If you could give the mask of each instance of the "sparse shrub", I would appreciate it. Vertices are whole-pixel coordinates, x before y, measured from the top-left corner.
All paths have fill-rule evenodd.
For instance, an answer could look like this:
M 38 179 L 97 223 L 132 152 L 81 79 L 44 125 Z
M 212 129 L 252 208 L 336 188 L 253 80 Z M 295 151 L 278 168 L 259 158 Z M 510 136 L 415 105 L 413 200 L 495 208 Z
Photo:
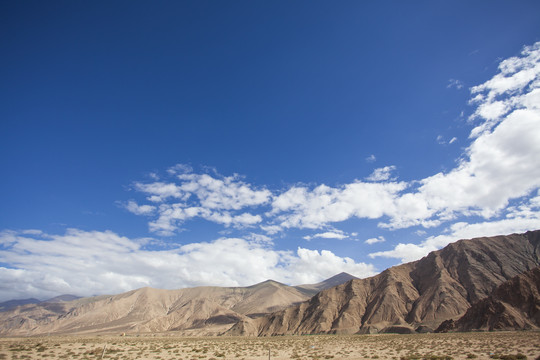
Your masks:
M 494 354 L 490 355 L 490 358 L 494 359 L 507 360 L 526 360 L 527 358 L 527 356 L 521 353 L 517 353 L 519 354 L 512 354 L 506 355 Z

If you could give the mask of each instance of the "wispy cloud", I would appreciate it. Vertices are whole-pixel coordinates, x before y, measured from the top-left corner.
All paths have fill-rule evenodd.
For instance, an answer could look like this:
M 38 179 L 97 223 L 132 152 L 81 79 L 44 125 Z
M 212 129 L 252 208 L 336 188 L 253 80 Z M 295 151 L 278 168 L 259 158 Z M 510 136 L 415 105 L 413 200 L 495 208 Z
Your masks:
M 440 135 L 438 135 L 436 141 L 437 139 L 438 144 L 443 145 L 447 145 L 452 144 L 458 140 L 457 137 L 453 137 L 448 141 L 445 140 L 444 136 Z
M 459 80 L 454 79 L 450 79 L 448 83 L 447 88 L 455 88 L 459 90 L 463 88 L 464 87 L 463 83 Z
M 304 236 L 304 239 L 309 240 L 316 238 L 332 239 L 336 239 L 340 240 L 344 239 L 349 238 L 349 234 L 345 233 L 345 232 L 340 230 L 334 229 L 335 230 L 328 231 L 321 233 L 317 233 L 313 235 L 310 235 Z

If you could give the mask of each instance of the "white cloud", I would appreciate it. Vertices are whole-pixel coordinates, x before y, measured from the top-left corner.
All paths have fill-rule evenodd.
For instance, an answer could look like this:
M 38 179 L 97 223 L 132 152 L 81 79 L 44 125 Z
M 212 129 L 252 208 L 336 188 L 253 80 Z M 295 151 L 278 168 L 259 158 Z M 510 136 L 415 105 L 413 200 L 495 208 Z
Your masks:
M 440 144 L 444 144 L 445 143 L 444 138 L 442 135 L 438 135 L 436 140 L 438 140 L 436 141 Z
M 333 231 L 322 232 L 324 233 L 319 233 L 309 236 L 304 236 L 304 239 L 309 240 L 316 238 L 332 239 L 336 239 L 340 240 L 345 239 L 349 237 L 349 235 L 344 232 L 340 230 L 331 230 Z
M 126 206 L 128 210 L 138 215 L 156 215 L 149 223 L 149 230 L 163 236 L 170 236 L 180 229 L 181 224 L 185 221 L 195 218 L 200 218 L 223 225 L 227 227 L 231 226 L 239 228 L 252 226 L 262 222 L 262 217 L 258 214 L 254 214 L 240 210 L 249 207 L 259 206 L 269 202 L 272 194 L 266 189 L 257 189 L 241 180 L 239 176 L 235 175 L 227 177 L 213 177 L 207 174 L 194 174 L 189 166 L 179 164 L 167 169 L 168 174 L 174 177 L 170 182 L 158 181 L 147 183 L 135 183 L 134 189 L 147 195 L 147 200 L 160 206 L 150 205 L 139 205 L 134 201 L 129 201 Z
M 66 293 L 87 296 L 98 294 L 113 294 L 145 286 L 170 289 L 205 285 L 228 286 L 245 286 L 269 279 L 291 284 L 314 283 L 344 271 L 360 277 L 372 275 L 376 272 L 371 264 L 355 263 L 352 259 L 339 257 L 327 250 L 319 251 L 300 248 L 295 252 L 273 250 L 268 238 L 255 235 L 255 241 L 235 238 L 221 238 L 212 242 L 192 243 L 170 250 L 144 250 L 144 240 L 133 240 L 108 231 L 103 232 L 68 229 L 64 235 L 29 234 L 13 231 L 0 232 L 0 262 L 4 264 L 0 269 L 0 301 L 31 296 L 43 299 Z
M 404 189 L 407 185 L 403 183 L 392 182 L 388 183 L 366 183 L 358 181 L 341 187 L 333 188 L 322 184 L 311 190 L 305 187 L 293 187 L 273 199 L 272 214 L 279 214 L 276 218 L 281 228 L 289 228 L 293 227 L 317 229 L 322 227 L 329 223 L 343 221 L 352 217 L 367 218 L 375 219 L 390 214 L 394 206 L 395 199 L 400 191 Z
M 493 236 L 514 233 L 522 233 L 531 230 L 540 229 L 540 190 L 536 196 L 515 207 L 509 207 L 506 216 L 500 219 L 476 223 L 457 222 L 453 224 L 441 235 L 429 237 L 424 241 L 419 244 L 408 243 L 406 244 L 401 243 L 395 246 L 392 250 L 376 252 L 368 255 L 372 258 L 379 257 L 397 258 L 404 262 L 414 261 L 426 255 L 430 252 L 441 248 L 451 243 L 461 239 L 467 239 L 486 236 Z
M 372 163 L 376 161 L 376 156 L 373 154 L 370 155 L 364 159 L 367 161 L 365 162 Z
M 485 120 L 471 132 L 471 137 L 475 138 L 487 132 L 501 120 L 501 117 L 512 111 L 523 107 L 530 109 L 536 108 L 538 110 L 538 103 L 528 103 L 526 99 L 531 94 L 540 88 L 540 82 L 539 78 L 540 70 L 540 41 L 531 46 L 525 47 L 521 54 L 521 57 L 512 57 L 501 62 L 499 66 L 499 73 L 486 82 L 471 89 L 472 95 L 476 94 L 471 103 L 478 104 L 477 110 L 471 115 L 470 120 L 474 120 L 480 118 Z
M 463 83 L 459 80 L 454 79 L 450 79 L 448 83 L 447 88 L 451 88 L 453 87 L 459 90 L 460 88 L 461 90 L 464 86 Z
M 380 168 L 375 169 L 371 175 L 366 178 L 366 180 L 375 182 L 380 181 L 396 180 L 395 179 L 395 178 L 391 179 L 391 174 L 396 168 L 396 167 L 392 165 L 393 166 L 387 166 Z
M 153 213 L 156 209 L 156 207 L 151 205 L 138 205 L 135 201 L 131 200 L 124 204 L 125 208 L 130 212 L 137 215 L 149 215 Z
M 183 192 L 180 187 L 173 183 L 167 183 L 156 181 L 158 182 L 149 183 L 145 184 L 141 183 L 135 183 L 134 187 L 135 189 L 148 195 L 148 200 L 154 202 L 162 202 L 166 200 L 171 197 L 174 198 L 182 198 L 185 200 L 190 195 Z
M 273 235 L 278 233 L 282 231 L 283 230 L 281 226 L 277 225 L 260 225 L 261 230 L 265 231 L 268 235 Z
M 380 236 L 376 238 L 371 238 L 366 240 L 365 243 L 369 245 L 385 242 L 385 238 L 382 236 Z
M 335 270 L 339 268 L 341 272 L 346 272 L 352 275 L 363 278 L 368 276 L 372 276 L 376 274 L 375 268 L 371 264 L 361 263 L 356 263 L 353 259 L 346 257 L 340 257 L 327 250 L 321 250 L 321 251 L 298 248 L 296 255 L 292 259 L 286 271 L 291 271 L 295 272 L 295 279 L 296 283 L 315 283 L 321 280 L 316 279 L 325 279 L 337 274 Z
M 265 189 L 255 190 L 249 185 L 240 180 L 238 176 L 225 177 L 222 179 L 216 179 L 207 174 L 185 174 L 177 176 L 182 182 L 181 188 L 185 191 L 196 195 L 202 207 L 209 209 L 217 209 L 238 210 L 248 206 L 253 206 L 265 204 L 270 200 L 271 194 L 269 190 Z
M 193 169 L 191 166 L 184 164 L 177 164 L 167 169 L 167 173 L 170 175 L 174 175 L 181 174 L 190 173 L 194 170 Z
M 438 135 L 436 139 L 438 144 L 443 145 L 451 144 L 457 141 L 458 140 L 457 137 L 453 137 L 447 142 L 442 135 Z

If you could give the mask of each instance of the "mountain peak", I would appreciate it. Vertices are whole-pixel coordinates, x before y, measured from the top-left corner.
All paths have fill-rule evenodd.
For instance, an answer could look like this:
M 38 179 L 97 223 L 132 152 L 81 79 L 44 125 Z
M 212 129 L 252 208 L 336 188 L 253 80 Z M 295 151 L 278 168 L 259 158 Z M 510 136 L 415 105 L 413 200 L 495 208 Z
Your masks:
M 314 284 L 309 284 L 299 285 L 295 287 L 305 291 L 313 292 L 313 296 L 317 292 L 340 285 L 349 281 L 353 279 L 359 279 L 352 275 L 345 272 L 340 273 L 335 275 L 321 282 Z

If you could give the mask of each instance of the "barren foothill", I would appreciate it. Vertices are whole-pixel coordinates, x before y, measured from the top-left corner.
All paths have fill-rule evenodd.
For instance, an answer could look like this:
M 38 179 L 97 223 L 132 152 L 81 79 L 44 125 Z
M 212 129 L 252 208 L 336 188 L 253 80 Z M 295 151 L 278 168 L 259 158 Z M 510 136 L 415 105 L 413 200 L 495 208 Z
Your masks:
M 540 355 L 540 331 L 516 331 L 514 332 L 487 332 L 401 335 L 393 334 L 369 335 L 326 335 L 266 337 L 262 338 L 248 337 L 183 337 L 173 334 L 156 334 L 117 336 L 106 335 L 84 336 L 62 336 L 19 338 L 0 338 L 0 359 L 162 359 L 207 359 L 276 359 L 361 359 L 400 360 L 425 359 L 429 360 L 472 359 L 482 360 L 486 359 L 525 359 L 536 360 Z

